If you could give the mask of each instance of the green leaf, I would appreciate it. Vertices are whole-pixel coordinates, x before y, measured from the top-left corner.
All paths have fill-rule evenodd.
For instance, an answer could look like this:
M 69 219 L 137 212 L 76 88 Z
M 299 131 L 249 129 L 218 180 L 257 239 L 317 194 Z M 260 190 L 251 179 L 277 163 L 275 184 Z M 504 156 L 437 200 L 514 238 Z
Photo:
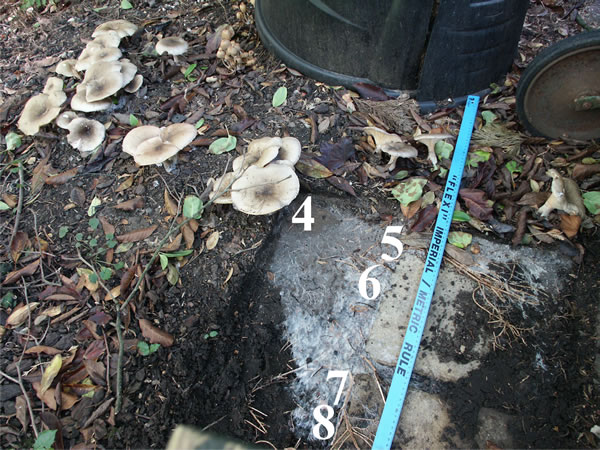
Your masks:
M 67 234 L 69 230 L 69 227 L 67 226 L 61 226 L 59 229 L 59 238 L 64 238 Z
M 522 166 L 518 165 L 519 164 L 515 161 L 513 159 L 506 164 L 506 167 L 512 175 L 513 174 L 519 172 L 519 173 L 522 172 Z
M 203 204 L 200 198 L 196 196 L 192 195 L 187 195 L 184 200 L 183 211 L 183 215 L 188 218 L 198 219 L 201 217 L 203 210 Z
M 441 178 L 446 178 L 448 171 L 445 167 L 439 166 L 439 172 L 438 176 Z
M 135 115 L 131 114 L 129 116 L 129 120 L 130 126 L 135 127 L 136 127 L 139 125 L 139 121 Z
M 467 222 L 471 220 L 471 218 L 468 214 L 464 212 L 459 210 L 455 210 L 453 214 L 452 221 L 455 222 Z
M 177 268 L 172 264 L 168 264 L 166 277 L 168 282 L 173 286 L 176 284 L 179 279 L 179 273 Z
M 125 264 L 123 261 L 121 261 L 117 262 L 114 266 L 114 269 L 117 270 L 119 270 L 123 268 Z
M 106 281 L 110 279 L 113 274 L 113 270 L 107 267 L 103 267 L 100 272 L 99 274 L 101 279 L 104 281 Z
M 287 98 L 287 88 L 284 86 L 278 88 L 274 94 L 272 99 L 272 103 L 273 107 L 277 107 L 281 106 L 286 100 Z
M 33 450 L 47 450 L 51 449 L 55 441 L 57 430 L 47 430 L 40 432 L 33 445 Z
M 94 230 L 96 230 L 98 227 L 100 223 L 99 219 L 94 217 L 92 218 L 90 218 L 88 222 L 89 226 Z
M 599 161 L 594 158 L 590 157 L 586 157 L 581 160 L 581 163 L 587 165 L 595 164 Z
M 163 270 L 165 270 L 168 264 L 168 258 L 165 254 L 161 253 L 160 252 L 159 257 L 161 268 Z
M 83 239 L 83 235 L 82 233 L 78 233 L 75 235 L 75 239 L 78 241 L 82 241 Z
M 92 200 L 90 205 L 88 209 L 88 216 L 90 216 L 90 217 L 95 215 L 97 207 L 101 204 L 101 200 L 97 197 L 94 197 Z
M 425 208 L 425 207 L 434 203 L 435 199 L 435 193 L 432 191 L 428 192 L 422 196 L 421 208 Z
M 109 240 L 108 242 L 107 240 L 106 246 L 111 249 L 116 247 L 118 243 L 116 240 Z
M 208 333 L 209 337 L 213 338 L 217 336 L 218 334 L 218 332 L 216 331 L 212 331 Z
M 156 343 L 149 345 L 149 352 L 152 353 L 156 352 L 160 347 L 160 344 Z
M 497 119 L 497 116 L 492 112 L 488 110 L 481 112 L 481 114 L 486 126 L 487 125 L 490 124 Z
M 414 201 L 418 200 L 422 196 L 423 188 L 427 182 L 427 179 L 421 178 L 413 178 L 405 182 L 401 183 L 392 190 L 393 195 L 402 205 L 406 206 Z
M 204 122 L 205 124 L 205 120 L 206 119 L 202 118 L 196 122 L 195 127 L 197 129 L 198 129 L 203 126 Z
M 114 240 L 114 233 L 110 233 L 105 235 L 105 238 L 107 241 Z
M 149 346 L 146 342 L 142 341 L 141 341 L 139 342 L 138 342 L 137 346 L 139 353 L 143 356 L 147 356 L 150 354 L 150 350 Z
M 454 148 L 452 144 L 442 141 L 438 141 L 435 145 L 434 149 L 437 156 L 441 159 L 450 159 Z
M 466 248 L 472 241 L 472 235 L 465 232 L 460 232 L 454 231 L 449 233 L 448 238 L 448 242 L 453 245 L 459 248 Z
M 477 167 L 480 162 L 485 162 L 490 159 L 491 153 L 483 150 L 478 150 L 469 153 L 467 159 L 466 163 L 468 167 Z
M 0 201 L 0 211 L 4 211 L 12 209 L 9 206 L 9 205 L 2 201 Z
M 600 214 L 600 191 L 593 191 L 591 192 L 587 192 L 583 194 L 583 200 L 585 206 L 592 215 Z
M 9 151 L 13 150 L 21 146 L 22 142 L 21 140 L 21 136 L 14 132 L 9 132 L 5 137 L 6 145 L 6 149 Z
M 237 142 L 237 137 L 229 135 L 228 137 L 219 138 L 214 141 L 210 144 L 209 149 L 213 154 L 220 154 L 231 151 L 236 148 Z
M 400 170 L 394 175 L 394 179 L 397 180 L 401 180 L 407 177 L 408 177 L 409 173 L 407 170 Z
M 96 274 L 94 273 L 92 273 L 88 275 L 88 277 L 89 281 L 94 284 L 98 282 L 98 278 Z
M 193 253 L 193 250 L 191 249 L 187 249 L 185 250 L 181 250 L 176 252 L 170 253 L 161 253 L 164 255 L 169 258 L 175 258 L 189 255 L 189 254 Z
M 89 240 L 89 243 L 90 247 L 96 247 L 98 244 L 98 240 L 95 238 L 93 238 Z
M 15 301 L 15 295 L 11 292 L 9 291 L 4 295 L 0 301 L 0 306 L 3 308 L 8 309 L 14 307 Z
M 126 243 L 122 243 L 117 246 L 115 250 L 115 253 L 123 253 L 128 251 L 133 247 L 134 243 L 133 242 L 130 242 Z
M 194 63 L 190 65 L 189 65 L 185 71 L 184 74 L 184 78 L 188 79 L 189 77 L 195 69 L 197 65 L 198 64 Z
M 120 4 L 121 9 L 125 10 L 132 9 L 133 7 L 133 5 L 127 0 L 121 0 L 121 6 Z

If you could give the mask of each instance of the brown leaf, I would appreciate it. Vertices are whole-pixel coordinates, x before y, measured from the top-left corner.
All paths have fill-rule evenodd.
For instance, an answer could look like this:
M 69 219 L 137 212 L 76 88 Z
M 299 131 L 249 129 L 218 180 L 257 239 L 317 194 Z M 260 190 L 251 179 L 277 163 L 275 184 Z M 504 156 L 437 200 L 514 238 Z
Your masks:
M 40 259 L 38 259 L 24 267 L 15 271 L 9 272 L 6 277 L 2 283 L 2 285 L 5 285 L 13 283 L 18 280 L 22 277 L 31 275 L 35 273 L 40 263 Z
M 83 356 L 83 360 L 96 360 L 101 357 L 104 353 L 106 349 L 103 339 L 98 339 L 89 344 Z
M 348 181 L 344 178 L 339 177 L 335 176 L 333 176 L 326 178 L 326 180 L 335 187 L 345 192 L 346 192 L 355 197 L 357 197 L 357 196 L 354 190 Z
M 422 201 L 420 197 L 419 199 L 414 201 L 407 205 L 406 206 L 401 204 L 401 210 L 403 214 L 407 219 L 410 219 L 420 210 Z
M 189 249 L 193 248 L 193 246 L 195 238 L 194 233 L 190 227 L 189 224 L 185 224 L 182 228 L 183 237 L 186 244 L 186 248 Z
M 47 427 L 51 430 L 57 430 L 53 447 L 56 450 L 64 450 L 64 445 L 62 431 L 62 424 L 57 416 L 47 411 L 43 411 L 41 415 L 42 420 Z
M 58 354 L 53 357 L 50 363 L 46 368 L 41 379 L 40 386 L 40 392 L 42 395 L 51 387 L 52 383 L 58 374 L 62 366 L 62 357 Z
M 16 416 L 22 426 L 24 431 L 28 429 L 27 428 L 29 423 L 29 417 L 26 400 L 24 394 L 16 398 L 15 402 Z
M 116 237 L 117 240 L 122 243 L 136 242 L 141 241 L 145 239 L 151 235 L 156 229 L 158 225 L 154 225 L 143 229 L 136 230 L 132 232 L 117 236 Z
M 165 187 L 164 193 L 164 197 L 165 209 L 170 216 L 176 216 L 178 212 L 178 207 L 177 205 L 168 192 L 166 188 Z
M 124 294 L 125 293 L 126 293 L 131 283 L 134 278 L 138 265 L 132 265 L 123 275 L 120 281 L 120 292 Z
M 600 164 L 576 164 L 573 170 L 572 175 L 573 179 L 578 180 L 582 180 L 591 176 L 597 173 L 600 173 Z
M 37 194 L 41 190 L 45 183 L 45 181 L 51 169 L 51 165 L 48 163 L 51 152 L 48 152 L 48 155 L 43 159 L 39 161 L 38 165 L 34 168 L 31 180 L 31 190 L 30 195 L 33 196 Z
M 174 252 L 178 250 L 181 244 L 182 238 L 182 233 L 179 233 L 173 240 L 172 242 L 167 245 L 163 247 L 162 251 L 165 252 Z
M 103 216 L 99 216 L 98 218 L 102 226 L 103 231 L 105 235 L 110 234 L 114 235 L 116 231 L 114 226 L 108 222 L 108 220 Z
M 438 211 L 436 206 L 432 204 L 422 209 L 419 213 L 416 220 L 411 227 L 411 231 L 415 232 L 419 232 L 423 231 L 429 227 L 433 223 L 437 216 Z
M 83 363 L 85 367 L 93 382 L 97 384 L 102 386 L 106 385 L 106 379 L 105 381 L 106 373 L 106 369 L 103 363 L 98 361 L 92 360 L 84 360 Z
M 332 176 L 333 174 L 327 167 L 311 158 L 301 158 L 297 163 L 295 167 L 299 172 L 307 176 L 314 178 L 327 178 Z
M 196 232 L 199 228 L 199 224 L 197 220 L 195 219 L 190 219 L 189 223 L 188 221 L 189 227 L 193 230 L 191 231 Z
M 27 354 L 36 354 L 43 353 L 52 356 L 62 353 L 62 351 L 53 347 L 42 345 L 36 345 L 38 346 L 33 346 L 27 349 L 24 353 Z
M 78 166 L 73 168 L 66 171 L 56 175 L 50 176 L 46 178 L 45 183 L 49 185 L 59 185 L 65 183 L 77 175 L 78 171 Z
M 39 304 L 38 302 L 29 302 L 29 304 L 22 304 L 16 307 L 9 316 L 6 321 L 5 325 L 7 328 L 20 326 L 24 321 L 28 319 L 30 313 L 36 309 Z
M 578 232 L 581 225 L 582 220 L 580 216 L 574 215 L 560 214 L 560 220 L 561 218 L 560 227 L 561 231 L 569 238 L 572 238 L 576 236 Z
M 140 208 L 144 208 L 145 202 L 143 198 L 139 196 L 121 203 L 115 205 L 115 209 L 117 209 L 127 211 L 133 211 Z
M 139 323 L 143 336 L 151 343 L 157 343 L 165 347 L 169 347 L 173 345 L 174 339 L 172 335 L 152 325 L 151 322 L 145 319 L 139 319 Z
M 523 195 L 517 203 L 518 205 L 525 206 L 532 206 L 538 208 L 545 203 L 548 198 L 550 194 L 549 192 L 530 192 Z
M 85 193 L 83 189 L 78 187 L 74 187 L 71 191 L 70 194 L 70 198 L 74 203 L 80 207 L 84 207 L 86 203 L 86 197 Z
M 2 200 L 11 208 L 13 208 L 17 206 L 18 202 L 18 198 L 16 195 L 12 194 L 4 193 L 2 196 Z
M 521 244 L 524 235 L 526 230 L 527 220 L 529 209 L 528 207 L 522 207 L 519 211 L 517 215 L 517 225 L 516 230 L 511 242 L 513 246 Z
M 34 382 L 33 386 L 36 392 L 38 398 L 44 402 L 50 409 L 55 410 L 57 409 L 57 405 L 55 397 L 55 389 L 51 388 L 42 394 L 40 392 L 41 386 L 39 382 Z M 61 403 L 61 410 L 67 410 L 73 407 L 78 400 L 78 397 L 62 392 L 60 393 Z
M 133 184 L 134 178 L 133 174 L 127 178 L 116 188 L 115 192 L 118 193 L 130 188 Z
M 28 247 L 31 247 L 31 243 L 26 232 L 18 231 L 15 235 L 10 247 L 10 251 L 12 260 L 16 263 L 24 249 Z
M 480 220 L 487 221 L 492 216 L 493 210 L 488 204 L 485 192 L 477 189 L 461 189 L 459 193 L 468 209 L 470 214 Z

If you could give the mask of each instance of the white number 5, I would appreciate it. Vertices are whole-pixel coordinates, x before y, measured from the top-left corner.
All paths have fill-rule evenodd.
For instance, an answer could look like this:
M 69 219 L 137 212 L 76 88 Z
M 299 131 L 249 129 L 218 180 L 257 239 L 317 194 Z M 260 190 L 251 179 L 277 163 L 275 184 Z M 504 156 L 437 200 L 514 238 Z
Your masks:
M 393 257 L 385 253 L 381 255 L 384 261 L 392 261 L 397 259 L 401 256 L 403 249 L 403 244 L 400 240 L 388 234 L 401 234 L 403 226 L 387 226 L 383 237 L 381 241 L 382 244 L 387 244 L 391 245 L 397 249 L 397 256 Z

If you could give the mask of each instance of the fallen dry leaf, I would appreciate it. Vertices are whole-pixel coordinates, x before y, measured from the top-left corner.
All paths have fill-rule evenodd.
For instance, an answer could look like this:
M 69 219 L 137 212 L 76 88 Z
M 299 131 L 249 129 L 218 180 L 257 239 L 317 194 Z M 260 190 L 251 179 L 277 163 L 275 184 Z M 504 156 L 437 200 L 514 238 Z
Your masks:
M 145 319 L 139 319 L 139 324 L 142 331 L 142 335 L 151 343 L 157 343 L 165 347 L 169 347 L 173 345 L 174 339 L 172 335 L 158 328 L 151 324 L 151 322 Z
M 572 238 L 576 236 L 578 232 L 581 225 L 582 220 L 580 216 L 574 215 L 560 214 L 560 220 L 561 218 L 560 227 L 561 231 L 569 238 Z
M 36 354 L 43 353 L 51 356 L 60 354 L 62 351 L 53 347 L 42 345 L 37 345 L 29 348 L 23 353 L 28 354 Z
M 183 237 L 182 233 L 179 233 L 173 240 L 172 242 L 162 248 L 162 251 L 167 253 L 170 252 L 174 252 L 178 250 L 181 244 L 182 238 Z
M 176 216 L 178 211 L 178 206 L 169 194 L 166 188 L 165 187 L 164 193 L 164 197 L 165 209 L 170 216 Z
M 10 247 L 10 251 L 12 260 L 16 263 L 24 249 L 31 246 L 31 243 L 26 232 L 18 231 L 15 235 L 11 243 Z
M 127 211 L 133 211 L 140 208 L 144 208 L 145 202 L 143 198 L 139 196 L 121 203 L 115 205 L 115 209 L 117 209 Z
M 45 183 L 46 178 L 48 177 L 51 170 L 51 166 L 48 162 L 50 155 L 50 151 L 47 156 L 43 159 L 39 161 L 38 165 L 34 168 L 31 180 L 30 196 L 34 196 L 41 190 Z
M 77 175 L 78 171 L 78 166 L 63 172 L 56 175 L 50 176 L 45 179 L 45 183 L 49 185 L 59 185 L 65 183 Z
M 220 232 L 216 231 L 213 231 L 208 237 L 206 241 L 206 250 L 210 250 L 214 249 L 217 245 L 220 237 Z
M 191 249 L 193 246 L 195 238 L 194 233 L 189 225 L 190 224 L 185 224 L 182 228 L 182 232 L 184 240 L 186 244 L 186 249 Z
M 2 283 L 2 285 L 7 285 L 19 280 L 20 278 L 25 276 L 29 276 L 35 273 L 40 263 L 39 258 L 33 262 L 22 268 L 15 271 L 9 272 L 6 277 Z
M 38 306 L 40 302 L 31 302 L 28 304 L 23 304 L 16 307 L 6 320 L 5 326 L 8 328 L 12 327 L 16 327 L 22 324 L 26 320 L 28 319 L 30 313 L 34 311 Z
M 27 408 L 27 405 L 24 394 L 16 398 L 15 403 L 16 416 L 22 426 L 24 431 L 27 429 L 29 422 L 29 416 Z
M 59 372 L 62 366 L 62 357 L 58 354 L 54 356 L 54 357 L 44 372 L 40 384 L 40 389 L 39 393 L 42 395 L 49 389 L 52 383 Z
M 55 410 L 57 409 L 56 394 L 55 389 L 53 388 L 48 389 L 45 393 L 41 394 L 40 391 L 41 386 L 39 382 L 34 382 L 33 386 L 38 398 L 44 402 L 50 409 Z M 78 400 L 80 400 L 76 396 L 62 392 L 60 392 L 61 406 L 61 410 L 67 410 L 73 407 Z
M 2 196 L 2 200 L 11 208 L 13 208 L 17 206 L 18 202 L 18 198 L 16 195 L 12 194 L 4 193 Z
M 102 226 L 103 231 L 105 234 L 114 235 L 115 231 L 115 227 L 103 216 L 99 216 L 98 218 Z
M 134 177 L 135 176 L 131 175 L 116 188 L 115 192 L 121 192 L 129 188 L 133 185 Z
M 151 235 L 156 229 L 158 225 L 154 225 L 143 229 L 136 230 L 122 235 L 115 236 L 117 240 L 122 243 L 127 243 L 141 241 L 145 239 Z
M 420 210 L 422 202 L 422 198 L 419 198 L 419 199 L 412 202 L 407 205 L 406 206 L 401 204 L 401 210 L 404 215 L 407 219 L 410 219 Z

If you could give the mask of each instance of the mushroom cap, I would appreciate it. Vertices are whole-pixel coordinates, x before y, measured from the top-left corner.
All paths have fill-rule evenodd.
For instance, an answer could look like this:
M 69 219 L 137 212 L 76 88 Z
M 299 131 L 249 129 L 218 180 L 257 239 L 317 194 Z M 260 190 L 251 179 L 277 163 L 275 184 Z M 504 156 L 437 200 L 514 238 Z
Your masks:
M 43 93 L 49 96 L 51 101 L 55 103 L 56 106 L 59 106 L 66 101 L 66 95 L 63 90 L 63 82 L 61 78 L 55 77 L 49 77 L 46 83 L 44 88 Z
M 160 137 L 163 142 L 175 145 L 178 149 L 183 149 L 192 142 L 197 135 L 197 130 L 194 125 L 183 123 L 176 123 L 160 129 Z
M 418 151 L 412 146 L 406 143 L 402 142 L 394 142 L 392 143 L 385 144 L 380 147 L 382 151 L 390 155 L 395 157 L 408 158 L 416 157 L 418 155 Z
M 438 141 L 443 140 L 454 137 L 453 135 L 446 133 L 434 134 L 428 133 L 430 134 L 422 134 L 418 136 L 413 137 L 414 141 L 418 141 L 423 143 L 429 147 L 430 145 L 434 146 Z
M 222 176 L 213 181 L 211 194 L 210 192 L 209 197 L 215 204 L 232 204 L 233 202 L 231 195 L 231 190 L 228 190 L 224 193 L 225 189 L 230 188 L 235 179 L 236 175 L 232 172 L 228 172 Z M 217 199 L 215 197 L 218 195 Z
M 122 87 L 124 87 L 134 80 L 137 71 L 137 67 L 127 59 L 123 59 L 119 61 L 121 67 L 120 71 L 123 78 Z
M 296 138 L 292 137 L 282 137 L 282 144 L 278 156 L 279 161 L 289 163 L 292 167 L 299 161 L 301 154 L 301 145 L 300 141 Z
M 231 194 L 234 207 L 241 212 L 252 215 L 263 215 L 272 213 L 288 205 L 295 199 L 299 192 L 299 180 L 293 168 L 285 164 L 274 164 L 262 168 L 251 165 L 233 184 Z
M 57 74 L 62 75 L 66 77 L 74 77 L 80 79 L 81 77 L 75 68 L 75 65 L 77 61 L 76 59 L 66 59 L 57 64 L 55 71 Z
M 235 158 L 232 163 L 232 168 L 235 173 L 239 172 L 249 167 L 249 166 L 264 167 L 271 162 L 276 159 L 279 153 L 280 147 L 276 145 L 260 149 L 260 153 L 256 151 L 251 152 L 247 151 L 246 153 Z
M 229 24 L 225 24 L 222 29 L 221 32 L 221 38 L 224 40 L 231 40 L 233 37 L 235 33 L 233 27 Z
M 99 121 L 82 118 L 74 118 L 69 124 L 67 128 L 70 132 L 67 137 L 69 144 L 82 152 L 90 152 L 102 144 L 105 136 L 105 128 Z
M 176 155 L 180 149 L 176 146 L 172 144 L 164 142 L 158 136 L 143 141 L 137 148 L 137 154 L 133 155 L 135 162 L 139 165 L 147 165 L 158 164 Z
M 55 122 L 57 126 L 64 129 L 68 129 L 70 124 L 74 119 L 78 118 L 77 113 L 73 111 L 64 111 L 63 113 L 59 114 L 60 115 L 56 118 Z
M 86 71 L 94 64 L 98 62 L 111 61 L 117 61 L 122 55 L 121 50 L 115 47 L 100 48 L 98 47 L 90 47 L 84 49 L 77 60 L 74 68 L 79 71 Z
M 71 108 L 76 111 L 88 112 L 92 112 L 104 110 L 108 109 L 112 104 L 111 100 L 105 99 L 99 101 L 91 102 L 87 101 L 86 96 L 86 86 L 83 82 L 77 86 L 76 90 L 76 94 L 72 97 L 71 102 Z
M 92 35 L 92 37 L 96 38 L 102 34 L 112 31 L 116 32 L 120 38 L 124 38 L 126 36 L 131 36 L 136 32 L 138 27 L 132 23 L 126 20 L 122 19 L 116 19 L 118 20 L 113 20 L 100 25 L 96 28 Z
M 394 133 L 389 133 L 382 129 L 375 127 L 369 126 L 371 127 L 364 127 L 363 130 L 366 133 L 372 136 L 375 142 L 376 146 L 376 150 L 379 150 L 382 146 L 386 144 L 398 142 L 402 142 L 402 138 L 398 135 Z
M 18 127 L 25 135 L 32 135 L 36 134 L 41 126 L 49 123 L 57 117 L 60 111 L 60 107 L 53 98 L 49 95 L 41 93 L 30 98 L 25 105 L 18 122 Z
M 92 102 L 104 99 L 114 94 L 123 87 L 123 83 L 122 64 L 118 62 L 104 62 L 93 63 L 87 71 L 83 80 L 83 84 L 85 84 L 85 96 L 87 101 Z
M 164 38 L 158 41 L 156 45 L 156 52 L 160 55 L 166 52 L 171 55 L 182 55 L 188 50 L 188 44 L 183 38 L 173 36 Z
M 139 155 L 139 145 L 150 139 L 155 138 L 160 136 L 160 127 L 145 125 L 134 128 L 128 132 L 123 141 L 122 146 L 123 151 L 133 156 Z
M 87 43 L 86 48 L 105 48 L 118 47 L 121 41 L 121 37 L 116 31 L 112 30 L 108 30 L 97 36 L 91 41 Z
M 125 92 L 130 93 L 134 93 L 138 91 L 142 85 L 143 83 L 143 76 L 140 74 L 136 74 L 133 80 L 130 82 L 123 88 Z

